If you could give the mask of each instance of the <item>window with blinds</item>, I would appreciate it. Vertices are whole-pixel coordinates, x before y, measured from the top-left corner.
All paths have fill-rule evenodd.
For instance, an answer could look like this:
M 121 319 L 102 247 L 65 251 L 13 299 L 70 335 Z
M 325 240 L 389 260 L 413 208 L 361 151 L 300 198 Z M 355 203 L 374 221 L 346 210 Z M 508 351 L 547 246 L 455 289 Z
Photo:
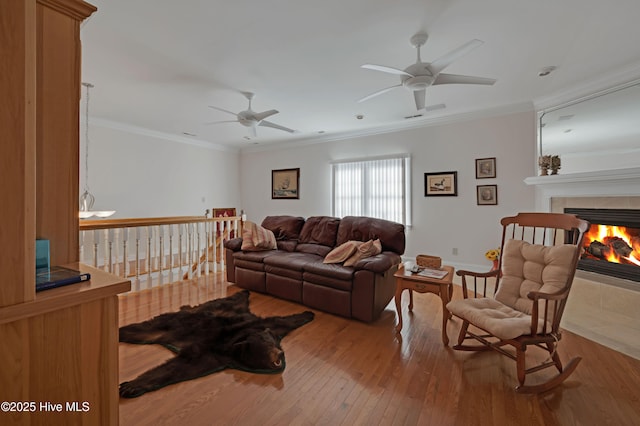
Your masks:
M 366 216 L 389 220 L 410 226 L 410 157 L 406 155 L 399 156 L 351 161 L 336 162 L 332 164 L 333 192 L 333 215 L 337 217 L 351 216 Z

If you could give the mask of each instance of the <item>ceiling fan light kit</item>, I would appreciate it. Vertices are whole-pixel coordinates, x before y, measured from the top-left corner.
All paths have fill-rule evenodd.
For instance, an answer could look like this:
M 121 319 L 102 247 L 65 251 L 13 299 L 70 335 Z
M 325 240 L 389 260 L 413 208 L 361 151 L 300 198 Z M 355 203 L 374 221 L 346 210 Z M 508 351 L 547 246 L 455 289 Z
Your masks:
M 410 41 L 417 51 L 417 61 L 403 70 L 396 68 L 381 65 L 369 64 L 362 65 L 362 68 L 383 72 L 400 76 L 400 84 L 383 89 L 362 98 L 357 102 L 363 102 L 398 87 L 404 87 L 414 93 L 414 99 L 417 111 L 425 109 L 425 97 L 426 89 L 432 85 L 449 84 L 466 84 L 493 85 L 497 80 L 489 78 L 441 73 L 444 69 L 456 60 L 481 45 L 482 41 L 474 39 L 430 63 L 421 61 L 420 49 L 428 39 L 428 35 L 422 31 L 411 37 Z

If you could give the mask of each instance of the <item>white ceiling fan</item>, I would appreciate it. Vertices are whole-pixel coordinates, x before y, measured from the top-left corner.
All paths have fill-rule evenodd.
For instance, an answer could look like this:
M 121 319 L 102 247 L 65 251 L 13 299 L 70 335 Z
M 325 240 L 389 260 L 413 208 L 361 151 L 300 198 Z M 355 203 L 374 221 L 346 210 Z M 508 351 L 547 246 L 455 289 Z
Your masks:
M 235 116 L 236 120 L 229 120 L 204 123 L 208 125 L 213 124 L 237 122 L 244 126 L 249 127 L 252 137 L 257 137 L 257 126 L 261 126 L 273 128 L 291 133 L 295 133 L 295 130 L 282 126 L 266 120 L 265 119 L 280 112 L 274 109 L 258 113 L 252 110 L 251 105 L 255 93 L 247 92 L 240 92 L 248 99 L 249 103 L 247 110 L 236 113 L 214 106 L 209 106 L 209 107 Z
M 421 61 L 420 52 L 420 47 L 425 44 L 428 38 L 426 33 L 421 32 L 414 35 L 410 41 L 417 51 L 417 61 L 403 70 L 386 66 L 369 64 L 361 65 L 364 68 L 401 76 L 401 83 L 378 91 L 363 98 L 357 102 L 362 102 L 399 87 L 405 87 L 413 92 L 417 110 L 425 109 L 425 89 L 432 85 L 449 84 L 469 84 L 492 85 L 497 81 L 495 79 L 480 77 L 441 73 L 444 69 L 456 60 L 482 44 L 481 40 L 474 39 L 430 63 Z

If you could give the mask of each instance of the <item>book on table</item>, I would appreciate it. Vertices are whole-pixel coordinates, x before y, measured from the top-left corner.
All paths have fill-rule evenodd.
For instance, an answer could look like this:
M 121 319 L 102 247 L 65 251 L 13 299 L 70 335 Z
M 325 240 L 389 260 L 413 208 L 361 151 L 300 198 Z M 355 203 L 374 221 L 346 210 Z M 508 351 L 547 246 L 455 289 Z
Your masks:
M 441 279 L 445 277 L 448 273 L 448 271 L 446 270 L 440 269 L 430 268 L 424 267 L 426 268 L 421 268 L 421 271 L 416 274 L 420 276 L 431 278 Z
M 61 266 L 54 266 L 49 268 L 42 268 L 36 271 L 36 292 L 89 280 L 90 278 L 90 274 L 73 269 Z

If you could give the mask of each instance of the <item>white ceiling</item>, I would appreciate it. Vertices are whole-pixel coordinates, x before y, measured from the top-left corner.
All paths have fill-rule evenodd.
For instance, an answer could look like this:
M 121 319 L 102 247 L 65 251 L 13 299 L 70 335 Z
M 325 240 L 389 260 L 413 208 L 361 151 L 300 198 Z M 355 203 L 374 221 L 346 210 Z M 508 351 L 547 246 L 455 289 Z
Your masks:
M 636 0 L 324 0 L 320 1 L 300 0 L 93 0 L 99 10 L 81 26 L 83 49 L 82 80 L 95 85 L 90 94 L 91 118 L 236 148 L 309 138 L 327 138 L 384 128 L 403 126 L 481 110 L 521 108 L 543 98 L 640 63 L 640 3 Z M 408 120 L 403 117 L 417 115 L 412 94 L 402 87 L 359 104 L 357 100 L 375 91 L 399 83 L 400 77 L 359 67 L 367 62 L 403 69 L 416 61 L 415 50 L 408 41 L 418 31 L 426 31 L 430 37 L 421 51 L 422 60 L 428 63 L 475 38 L 485 43 L 449 66 L 444 72 L 498 79 L 494 86 L 444 85 L 428 87 L 426 105 L 447 104 L 445 109 L 424 113 L 424 117 Z M 298 131 L 293 134 L 259 126 L 258 137 L 248 141 L 249 130 L 237 123 L 207 125 L 203 123 L 234 118 L 207 106 L 213 105 L 239 113 L 248 105 L 240 91 L 254 91 L 253 109 L 259 112 L 272 109 L 280 110 L 268 120 Z M 538 77 L 539 69 L 556 65 L 557 70 L 545 78 Z

